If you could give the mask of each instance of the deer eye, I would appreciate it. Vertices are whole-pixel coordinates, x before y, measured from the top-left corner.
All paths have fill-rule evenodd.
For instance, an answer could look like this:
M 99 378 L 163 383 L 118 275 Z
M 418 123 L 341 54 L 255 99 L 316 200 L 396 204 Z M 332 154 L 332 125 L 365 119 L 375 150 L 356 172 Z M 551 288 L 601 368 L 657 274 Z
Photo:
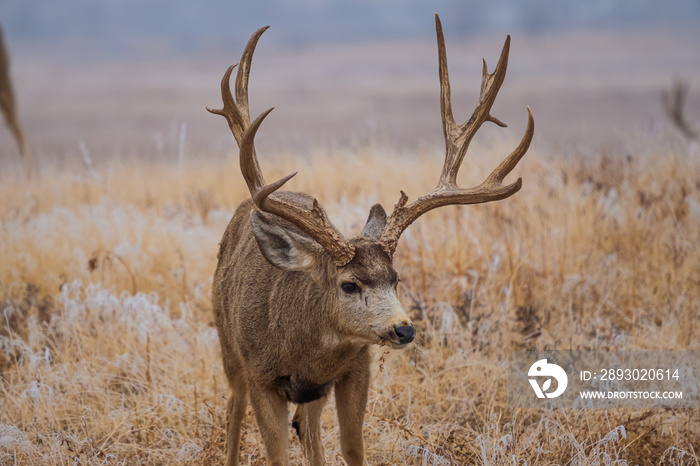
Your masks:
M 352 282 L 344 282 L 341 284 L 341 288 L 344 292 L 349 294 L 352 293 L 359 291 L 360 289 L 358 285 Z

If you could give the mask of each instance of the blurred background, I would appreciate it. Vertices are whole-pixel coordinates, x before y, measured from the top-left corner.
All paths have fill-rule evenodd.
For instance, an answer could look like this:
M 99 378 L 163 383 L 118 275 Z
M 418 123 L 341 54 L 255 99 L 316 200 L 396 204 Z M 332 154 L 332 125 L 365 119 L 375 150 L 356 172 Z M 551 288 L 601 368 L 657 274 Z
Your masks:
M 659 95 L 679 78 L 690 85 L 685 111 L 689 121 L 697 127 L 700 120 L 700 0 L 531 0 L 349 1 L 315 0 L 208 1 L 162 0 L 30 0 L 0 2 L 0 19 L 11 58 L 11 69 L 20 117 L 34 158 L 71 159 L 88 150 L 97 160 L 105 156 L 169 157 L 175 154 L 225 154 L 234 151 L 234 143 L 223 119 L 206 113 L 205 106 L 220 107 L 219 81 L 226 67 L 237 62 L 250 34 L 263 25 L 271 26 L 258 45 L 251 76 L 251 110 L 255 114 L 275 105 L 258 138 L 259 149 L 303 150 L 320 145 L 388 144 L 408 149 L 423 144 L 441 144 L 442 133 L 439 115 L 437 65 L 433 13 L 439 12 L 445 29 L 456 118 L 464 121 L 471 113 L 479 91 L 482 56 L 493 69 L 507 33 L 513 36 L 508 74 L 492 113 L 510 125 L 508 130 L 485 129 L 479 137 L 520 137 L 526 122 L 525 105 L 531 105 L 537 124 L 536 143 L 556 151 L 577 148 L 598 150 L 641 135 L 673 132 L 664 113 Z M 0 167 L 20 162 L 9 132 L 4 127 L 0 131 Z
M 341 233 L 360 232 L 371 205 L 379 201 L 389 211 L 403 189 L 412 200 L 434 188 L 444 158 L 434 17 L 438 11 L 444 25 L 455 117 L 460 123 L 470 117 L 479 95 L 483 57 L 493 71 L 507 34 L 513 35 L 507 75 L 491 113 L 510 127 L 482 126 L 459 173 L 461 186 L 476 186 L 516 145 L 525 130 L 528 104 L 535 116 L 535 137 L 525 158 L 505 181 L 523 177 L 522 191 L 506 201 L 481 206 L 436 208 L 405 231 L 394 259 L 403 282 L 398 292 L 420 335 L 414 348 L 401 352 L 375 352 L 366 431 L 368 464 L 639 464 L 698 465 L 699 410 L 523 410 L 507 408 L 505 360 L 512 349 L 700 351 L 700 151 L 668 119 L 660 96 L 677 82 L 686 82 L 685 116 L 690 133 L 700 133 L 700 0 L 0 0 L 0 22 L 9 51 L 17 106 L 31 156 L 22 159 L 5 124 L 0 129 L 0 464 L 222 464 L 225 448 L 226 386 L 212 314 L 211 293 L 219 241 L 237 204 L 250 196 L 237 165 L 237 147 L 223 118 L 204 109 L 221 107 L 220 80 L 228 66 L 238 61 L 250 35 L 261 26 L 271 26 L 259 41 L 251 72 L 250 103 L 253 116 L 275 106 L 255 138 L 261 167 L 269 182 L 298 169 L 299 173 L 285 188 L 315 195 Z M 264 447 L 249 416 L 243 447 L 248 464 L 261 464 Z M 331 410 L 324 411 L 324 444 L 336 465 L 341 455 Z M 293 441 L 291 464 L 301 464 L 301 446 Z

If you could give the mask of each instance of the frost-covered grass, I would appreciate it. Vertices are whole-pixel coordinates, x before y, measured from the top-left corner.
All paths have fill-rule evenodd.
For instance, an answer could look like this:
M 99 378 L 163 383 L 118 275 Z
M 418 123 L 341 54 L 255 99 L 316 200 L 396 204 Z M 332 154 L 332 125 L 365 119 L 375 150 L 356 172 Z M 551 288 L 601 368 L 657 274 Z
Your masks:
M 376 348 L 365 432 L 368 464 L 444 465 L 449 464 L 698 464 L 699 410 L 528 410 L 507 408 L 505 363 L 509 349 L 700 350 L 700 160 L 656 141 L 638 152 L 603 155 L 548 157 L 534 149 L 515 171 L 525 180 L 522 191 L 506 201 L 489 205 L 444 208 L 428 214 L 404 234 L 394 261 L 402 279 L 400 296 L 419 330 L 416 344 L 400 353 Z M 41 176 L 28 182 L 6 173 L 0 180 L 0 464 L 211 464 L 223 461 L 226 386 L 211 309 L 211 282 L 220 238 L 235 206 L 248 195 L 234 159 L 223 163 L 206 157 L 185 159 L 182 165 L 133 160 L 84 171 L 44 169 Z M 299 169 L 289 188 L 315 194 L 343 232 L 359 232 L 372 202 L 391 208 L 403 188 L 412 199 L 432 188 L 439 174 L 441 148 L 419 149 L 410 154 L 374 146 L 318 152 L 301 161 L 295 153 L 260 157 L 268 181 Z M 464 165 L 461 184 L 477 183 L 512 146 L 497 144 L 472 150 Z M 265 453 L 250 411 L 243 434 L 243 463 L 261 464 Z M 323 440 L 329 464 L 342 464 L 332 402 L 324 413 Z M 293 464 L 301 463 L 301 448 L 294 438 L 291 451 Z

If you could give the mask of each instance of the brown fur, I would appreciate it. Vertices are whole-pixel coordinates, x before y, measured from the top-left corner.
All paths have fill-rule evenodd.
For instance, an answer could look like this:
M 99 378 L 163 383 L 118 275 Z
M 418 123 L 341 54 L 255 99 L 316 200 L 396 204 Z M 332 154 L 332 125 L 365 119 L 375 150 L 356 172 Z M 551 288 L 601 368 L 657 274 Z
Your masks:
M 355 258 L 344 267 L 337 268 L 328 254 L 319 247 L 308 271 L 286 271 L 272 265 L 264 256 L 254 234 L 250 218 L 253 202 L 248 200 L 238 207 L 222 239 L 218 265 L 214 276 L 213 305 L 220 338 L 225 371 L 232 390 L 228 408 L 227 465 L 238 465 L 240 428 L 249 397 L 253 406 L 271 464 L 287 464 L 286 453 L 288 435 L 287 402 L 299 403 L 294 422 L 310 463 L 315 465 L 324 463 L 319 424 L 320 413 L 331 388 L 335 389 L 340 429 L 342 451 L 348 464 L 358 465 L 363 463 L 362 427 L 369 381 L 370 344 L 381 342 L 380 336 L 367 336 L 367 318 L 342 311 L 338 281 L 351 275 L 365 288 L 394 289 L 397 278 L 389 257 L 379 245 L 364 237 L 351 240 L 356 249 Z M 277 216 L 269 216 L 275 225 L 299 235 L 305 235 L 298 228 Z M 275 195 L 281 198 L 293 198 L 299 204 L 312 203 L 312 198 L 303 194 L 280 192 Z M 386 326 L 411 324 L 401 308 L 402 319 L 387 322 Z M 364 304 L 371 307 L 368 297 Z

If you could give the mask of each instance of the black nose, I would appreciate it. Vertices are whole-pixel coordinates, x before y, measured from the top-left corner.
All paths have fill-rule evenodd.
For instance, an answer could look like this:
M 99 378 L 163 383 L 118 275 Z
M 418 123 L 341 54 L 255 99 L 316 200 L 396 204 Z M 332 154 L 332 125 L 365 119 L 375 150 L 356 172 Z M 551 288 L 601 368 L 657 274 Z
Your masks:
M 414 340 L 415 332 L 414 327 L 411 325 L 405 326 L 395 327 L 395 332 L 398 338 L 400 344 L 406 344 L 411 342 Z

